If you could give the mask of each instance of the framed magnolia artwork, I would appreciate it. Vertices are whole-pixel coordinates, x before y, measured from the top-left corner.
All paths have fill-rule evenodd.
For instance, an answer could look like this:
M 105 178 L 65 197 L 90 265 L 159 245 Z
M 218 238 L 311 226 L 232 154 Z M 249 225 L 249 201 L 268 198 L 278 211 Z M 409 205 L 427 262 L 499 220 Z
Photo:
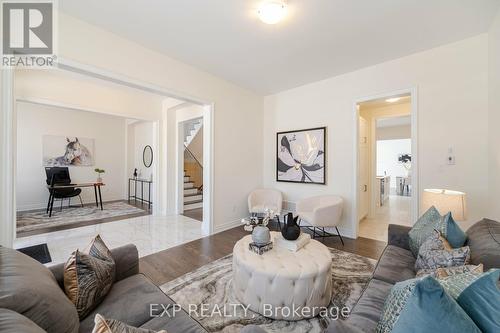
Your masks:
M 325 154 L 326 136 L 326 127 L 315 128 L 282 132 L 277 133 L 277 161 L 276 180 L 280 182 L 308 183 L 319 184 L 326 184 L 326 179 L 325 164 L 326 158 Z

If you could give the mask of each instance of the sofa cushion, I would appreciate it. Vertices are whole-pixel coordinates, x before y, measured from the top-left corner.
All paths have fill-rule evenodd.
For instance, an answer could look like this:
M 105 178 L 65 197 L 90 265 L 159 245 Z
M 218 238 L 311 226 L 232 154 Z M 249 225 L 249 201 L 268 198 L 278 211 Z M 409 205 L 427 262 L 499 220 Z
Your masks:
M 6 309 L 0 308 L 0 332 L 5 333 L 47 333 L 28 318 L 14 311 Z
M 391 290 L 384 305 L 381 318 L 376 329 L 376 333 L 401 333 L 412 332 L 416 333 L 437 332 L 481 332 L 472 320 L 458 304 L 445 292 L 443 288 L 437 280 L 430 276 L 422 279 L 416 278 L 395 284 Z
M 66 294 L 76 307 L 80 319 L 85 318 L 88 313 L 98 305 L 110 290 L 114 280 L 115 274 L 115 263 L 111 253 L 98 234 L 86 249 L 82 253 L 78 250 L 72 253 L 65 266 L 64 271 L 64 287 Z
M 80 332 L 85 333 L 91 332 L 94 325 L 94 319 L 96 314 L 100 314 L 107 318 L 112 318 L 120 321 L 132 326 L 155 330 L 166 330 L 170 333 L 183 332 L 190 332 L 189 330 L 175 330 L 170 328 L 169 321 L 177 318 L 169 318 L 168 316 L 158 317 L 162 314 L 164 310 L 162 306 L 171 306 L 175 303 L 146 277 L 142 274 L 138 274 L 122 280 L 115 283 L 106 297 L 99 306 L 92 311 L 88 316 L 81 321 L 80 326 Z M 161 325 L 145 325 L 152 320 L 158 319 Z M 176 313 L 176 316 L 183 317 L 180 313 Z M 193 320 L 187 317 L 191 325 Z M 205 332 L 203 330 L 191 332 Z M 182 324 L 178 325 L 182 328 Z
M 500 223 L 489 219 L 483 219 L 483 220 L 475 224 L 467 230 L 468 239 L 467 244 L 471 250 L 471 263 L 477 265 L 483 263 L 485 271 L 494 268 L 500 268 Z
M 379 280 L 387 282 L 391 284 L 416 277 L 414 268 L 415 264 L 415 259 L 410 251 L 393 245 L 388 245 L 385 249 L 376 266 L 373 277 Z
M 500 269 L 493 269 L 485 273 L 481 274 L 466 273 L 450 276 L 446 278 L 438 280 L 450 296 L 456 299 L 457 302 L 465 311 L 482 331 L 487 333 L 500 332 L 500 288 L 498 284 L 500 276 Z
M 352 310 L 349 316 L 345 321 L 345 323 L 358 329 L 365 332 L 374 332 L 381 315 L 385 300 L 389 294 L 393 284 L 381 281 L 373 278 L 368 284 L 360 298 Z M 334 321 L 332 322 L 334 326 L 335 327 Z
M 44 330 L 55 333 L 70 333 L 78 331 L 79 322 L 77 312 L 75 307 L 60 288 L 51 272 L 46 267 L 30 257 L 12 249 L 0 247 L 0 308 L 6 308 L 18 312 L 31 320 Z

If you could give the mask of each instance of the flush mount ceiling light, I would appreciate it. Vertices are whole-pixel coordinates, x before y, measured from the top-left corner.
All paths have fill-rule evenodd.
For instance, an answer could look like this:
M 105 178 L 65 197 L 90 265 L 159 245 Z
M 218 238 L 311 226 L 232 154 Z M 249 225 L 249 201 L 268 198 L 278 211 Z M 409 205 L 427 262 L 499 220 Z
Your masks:
M 391 103 L 392 103 L 396 102 L 400 100 L 400 97 L 394 97 L 396 98 L 392 98 L 386 99 L 386 102 Z
M 260 4 L 258 10 L 258 14 L 261 21 L 267 24 L 276 24 L 284 18 L 286 14 L 286 6 L 284 2 L 280 1 L 265 1 Z

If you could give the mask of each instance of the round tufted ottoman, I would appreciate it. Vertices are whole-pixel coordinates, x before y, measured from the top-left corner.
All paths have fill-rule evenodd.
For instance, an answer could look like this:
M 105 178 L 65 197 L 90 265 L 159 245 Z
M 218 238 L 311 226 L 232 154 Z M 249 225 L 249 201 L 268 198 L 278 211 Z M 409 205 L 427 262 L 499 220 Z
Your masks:
M 312 240 L 304 247 L 297 252 L 293 252 L 275 245 L 273 249 L 261 255 L 256 254 L 247 249 L 251 240 L 251 236 L 247 235 L 236 243 L 233 250 L 233 288 L 236 298 L 243 304 L 249 306 L 250 310 L 257 312 L 269 318 L 288 320 L 299 320 L 313 317 L 326 308 L 330 302 L 332 285 L 331 268 L 331 255 L 327 247 L 317 241 Z M 272 232 L 271 238 L 275 237 L 278 233 Z

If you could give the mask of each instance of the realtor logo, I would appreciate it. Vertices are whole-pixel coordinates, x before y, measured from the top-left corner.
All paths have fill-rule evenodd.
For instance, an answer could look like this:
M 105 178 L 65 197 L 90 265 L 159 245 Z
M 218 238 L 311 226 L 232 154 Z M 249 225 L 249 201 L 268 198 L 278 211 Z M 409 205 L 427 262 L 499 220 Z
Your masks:
M 52 67 L 54 58 L 54 1 L 33 1 L 29 2 L 15 1 L 2 1 L 2 65 L 8 67 Z

